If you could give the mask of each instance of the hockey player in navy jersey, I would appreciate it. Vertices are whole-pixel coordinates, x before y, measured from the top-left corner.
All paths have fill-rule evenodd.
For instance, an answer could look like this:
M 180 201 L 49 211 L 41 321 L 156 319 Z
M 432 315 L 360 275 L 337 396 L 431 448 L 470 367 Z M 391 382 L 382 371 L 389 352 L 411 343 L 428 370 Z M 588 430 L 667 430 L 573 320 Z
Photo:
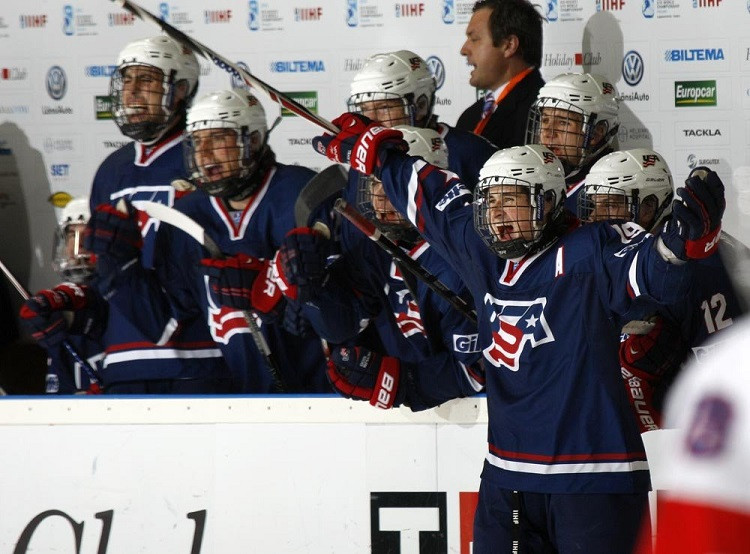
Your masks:
M 619 96 L 615 86 L 602 76 L 586 73 L 564 73 L 550 80 L 539 91 L 537 99 L 530 109 L 527 130 L 527 144 L 540 144 L 546 146 L 560 159 L 565 172 L 567 188 L 565 206 L 571 213 L 576 213 L 577 198 L 587 173 L 594 163 L 613 149 L 619 127 Z
M 261 331 L 271 349 L 284 392 L 331 392 L 325 377 L 325 361 L 319 338 L 296 336 L 283 326 L 288 307 L 271 276 L 270 262 L 287 232 L 294 228 L 294 203 L 300 190 L 316 174 L 308 168 L 278 163 L 268 141 L 268 131 L 264 109 L 254 96 L 239 89 L 208 93 L 188 110 L 186 157 L 192 181 L 198 189 L 175 203 L 175 207 L 199 223 L 218 246 L 225 258 L 211 260 L 198 243 L 176 228 L 163 226 L 160 230 L 157 272 L 180 316 L 199 316 L 208 322 L 213 337 L 219 345 L 241 391 L 255 393 L 278 392 L 278 386 L 257 348 L 245 317 L 252 310 L 262 319 Z
M 655 306 L 645 298 L 626 315 L 620 351 L 620 359 L 628 393 L 642 431 L 659 429 L 664 396 L 692 349 L 700 350 L 701 345 L 712 335 L 731 325 L 742 314 L 743 310 L 721 257 L 722 250 L 733 247 L 722 233 L 717 252 L 694 265 L 691 285 L 678 303 L 667 306 Z M 662 156 L 653 150 L 643 148 L 611 153 L 600 159 L 590 170 L 578 200 L 578 216 L 582 222 L 618 220 L 637 223 L 651 233 L 658 234 L 671 214 L 673 183 L 671 173 Z
M 723 184 L 713 175 L 704 181 L 692 177 L 680 190 L 671 221 L 657 239 L 632 224 L 590 224 L 571 231 L 568 213 L 563 209 L 565 185 L 563 167 L 550 149 L 532 145 L 499 151 L 485 163 L 474 194 L 440 169 L 406 155 L 399 134 L 348 113 L 333 122 L 342 130 L 334 137 L 326 135 L 313 139 L 315 149 L 338 161 L 351 161 L 360 172 L 379 176 L 392 203 L 451 264 L 472 292 L 479 319 L 479 341 L 485 361 L 489 420 L 488 453 L 485 462 L 474 526 L 474 552 L 511 552 L 515 544 L 527 552 L 587 552 L 630 553 L 647 503 L 648 467 L 638 429 L 622 387 L 618 356 L 619 330 L 612 320 L 628 311 L 637 296 L 647 294 L 659 302 L 673 303 L 684 294 L 692 264 L 682 262 L 714 252 L 724 207 Z
M 351 94 L 347 102 L 348 111 L 361 114 L 388 127 L 404 125 L 433 129 L 439 133 L 448 148 L 448 168 L 459 175 L 463 182 L 470 186 L 476 183 L 482 164 L 498 149 L 487 140 L 473 133 L 455 128 L 439 121 L 433 112 L 436 99 L 436 80 L 426 61 L 413 52 L 404 50 L 372 55 L 351 81 Z
M 345 219 L 342 223 L 340 242 L 342 254 L 331 267 L 326 268 L 326 254 L 334 249 L 306 228 L 298 229 L 287 236 L 277 258 L 277 266 L 282 277 L 282 291 L 304 301 L 304 309 L 318 335 L 331 343 L 349 345 L 333 347 L 328 368 L 328 378 L 340 394 L 384 408 L 405 404 L 415 411 L 432 407 L 452 398 L 474 395 L 484 387 L 484 373 L 479 361 L 476 326 Z M 357 194 L 359 210 L 410 256 L 457 294 L 463 296 L 470 303 L 468 292 L 456 273 L 419 235 L 415 227 L 392 208 L 378 179 L 355 172 L 359 178 Z M 410 155 L 419 156 L 439 167 L 447 167 L 448 152 L 438 132 L 431 129 L 397 126 L 408 144 Z M 397 366 L 401 377 L 400 393 L 385 402 L 379 374 Z M 367 323 L 373 325 L 382 346 L 381 350 L 359 334 Z
M 159 222 L 145 217 L 140 218 L 140 231 L 132 219 L 115 208 L 118 201 L 148 200 L 172 205 L 178 192 L 172 184 L 186 179 L 182 148 L 186 109 L 198 88 L 199 66 L 195 55 L 166 35 L 132 41 L 119 53 L 110 86 L 113 117 L 122 133 L 133 140 L 108 156 L 96 171 L 90 195 L 92 213 L 87 247 L 97 255 L 98 289 L 110 302 L 107 349 L 101 376 L 107 393 L 174 393 L 224 392 L 228 390 L 228 374 L 219 349 L 212 340 L 204 321 L 184 321 L 180 328 L 163 329 L 151 340 L 142 328 L 149 323 L 156 326 L 156 313 L 150 313 L 150 307 L 134 300 L 141 297 L 148 285 L 139 278 L 133 266 L 139 263 L 145 268 L 153 267 L 154 239 Z
M 94 371 L 99 372 L 104 354 L 104 343 L 102 335 L 106 327 L 107 305 L 91 284 L 97 274 L 93 256 L 84 248 L 84 234 L 90 215 L 88 198 L 73 198 L 63 209 L 54 240 L 54 250 L 53 268 L 64 281 L 51 289 L 39 291 L 25 302 L 20 311 L 21 320 L 32 330 L 32 335 L 47 352 L 48 362 L 45 391 L 49 394 L 71 394 L 83 392 L 96 393 L 100 388 L 97 380 L 92 380 L 63 344 L 66 339 Z

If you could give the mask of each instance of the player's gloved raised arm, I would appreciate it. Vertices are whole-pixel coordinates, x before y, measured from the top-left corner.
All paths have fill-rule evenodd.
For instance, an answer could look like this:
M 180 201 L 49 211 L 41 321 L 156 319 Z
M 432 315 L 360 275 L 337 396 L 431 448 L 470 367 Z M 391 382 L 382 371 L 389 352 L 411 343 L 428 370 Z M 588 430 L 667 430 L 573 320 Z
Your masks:
M 643 329 L 623 335 L 619 352 L 621 371 L 629 401 L 634 410 L 641 432 L 658 429 L 661 424 L 661 406 L 654 395 L 657 389 L 665 387 L 674 377 L 679 370 L 687 353 L 687 346 L 681 335 L 679 328 L 676 324 L 656 314 L 647 321 L 637 322 L 642 324 Z M 625 327 L 631 327 L 634 321 Z
M 70 334 L 87 336 L 91 338 L 99 338 L 106 327 L 106 304 L 92 287 L 70 283 L 62 283 L 51 289 L 42 290 L 25 301 L 20 311 L 21 320 L 30 330 L 34 339 L 45 349 L 55 348 Z
M 283 297 L 274 279 L 270 260 L 252 257 L 241 253 L 234 256 L 223 258 L 206 258 L 201 260 L 202 272 L 209 277 L 209 286 L 216 296 L 218 302 L 223 305 L 240 310 L 249 311 L 253 309 L 264 322 L 271 323 L 278 321 L 284 311 L 284 304 Z
M 663 258 L 670 263 L 682 263 L 690 259 L 701 259 L 712 255 L 718 248 L 722 217 L 725 207 L 724 186 L 717 173 L 703 166 L 692 170 L 685 182 L 685 186 L 677 189 L 676 198 L 673 202 L 672 216 L 665 224 L 656 242 L 657 249 Z
M 348 164 L 357 171 L 367 175 L 376 174 L 389 150 L 395 149 L 404 152 L 408 152 L 408 144 L 404 141 L 402 133 L 398 130 L 384 127 L 362 115 L 347 112 L 332 121 L 340 130 L 335 136 L 329 134 L 313 137 L 313 148 L 319 153 L 325 155 L 333 161 Z
M 85 243 L 86 248 L 95 255 L 99 261 L 106 265 L 113 263 L 116 269 L 123 269 L 140 258 L 143 239 L 138 224 L 137 211 L 130 202 L 123 200 L 119 208 L 109 204 L 102 204 L 96 207 L 89 220 Z
M 333 245 L 331 240 L 313 229 L 308 227 L 298 227 L 288 232 L 274 258 L 274 266 L 279 286 L 285 297 L 301 302 L 305 302 L 315 297 L 318 290 L 322 287 L 328 276 L 327 267 L 328 258 L 333 251 Z

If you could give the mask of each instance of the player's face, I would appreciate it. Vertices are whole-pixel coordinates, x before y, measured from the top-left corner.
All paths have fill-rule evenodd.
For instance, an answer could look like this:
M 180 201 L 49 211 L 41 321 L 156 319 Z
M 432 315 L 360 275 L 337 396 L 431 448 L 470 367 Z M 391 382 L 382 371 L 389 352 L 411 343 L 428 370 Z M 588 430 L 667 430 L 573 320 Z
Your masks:
M 629 220 L 630 216 L 625 195 L 617 194 L 593 194 L 588 196 L 592 206 L 593 207 L 587 222 L 591 222 L 613 220 Z
M 211 182 L 226 178 L 239 173 L 241 166 L 240 148 L 238 144 L 238 136 L 236 130 L 219 128 L 217 129 L 206 129 L 194 131 L 191 135 L 194 151 L 194 160 L 206 180 Z
M 82 256 L 86 256 L 90 254 L 85 248 L 83 244 L 84 233 L 86 229 L 86 224 L 80 223 L 68 225 L 65 230 L 65 249 L 67 260 L 77 260 Z
M 123 90 L 122 94 L 124 107 L 128 116 L 129 123 L 160 122 L 164 120 L 165 116 L 162 100 L 164 92 L 162 71 L 154 67 L 142 65 L 127 66 L 123 71 L 122 84 Z
M 501 185 L 490 188 L 488 199 L 489 221 L 491 232 L 502 242 L 521 238 L 525 240 L 533 240 L 532 208 L 530 202 L 528 188 L 514 185 Z
M 466 40 L 460 50 L 461 55 L 466 57 L 467 64 L 472 66 L 469 83 L 476 88 L 493 90 L 499 87 L 505 78 L 508 67 L 508 61 L 504 54 L 506 41 L 501 41 L 500 46 L 494 46 L 489 23 L 492 8 L 481 8 L 473 13 L 466 30 Z
M 386 195 L 384 189 L 382 182 L 372 177 L 370 186 L 371 190 L 371 197 L 375 215 L 378 221 L 387 224 L 402 224 L 406 222 L 402 215 L 396 210 Z
M 578 113 L 556 108 L 542 108 L 541 115 L 539 137 L 540 143 L 553 151 L 558 158 L 576 166 L 581 161 L 583 154 L 582 148 L 583 144 L 583 136 L 582 132 L 583 122 L 583 115 Z
M 380 123 L 384 126 L 389 128 L 398 125 L 410 125 L 410 118 L 403 101 L 397 98 L 390 99 L 378 100 L 363 102 L 358 105 L 363 115 L 371 119 Z

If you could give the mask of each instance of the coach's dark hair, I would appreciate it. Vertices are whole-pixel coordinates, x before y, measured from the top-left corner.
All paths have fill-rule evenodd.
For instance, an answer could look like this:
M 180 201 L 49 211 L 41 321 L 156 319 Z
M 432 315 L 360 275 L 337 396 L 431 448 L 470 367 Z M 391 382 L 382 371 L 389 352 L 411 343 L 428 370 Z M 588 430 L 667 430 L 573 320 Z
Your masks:
M 520 54 L 526 63 L 541 68 L 542 56 L 542 26 L 543 18 L 534 6 L 527 0 L 479 0 L 474 5 L 473 12 L 483 8 L 488 8 L 492 10 L 489 23 L 494 46 L 498 46 L 502 40 L 511 35 L 518 37 Z

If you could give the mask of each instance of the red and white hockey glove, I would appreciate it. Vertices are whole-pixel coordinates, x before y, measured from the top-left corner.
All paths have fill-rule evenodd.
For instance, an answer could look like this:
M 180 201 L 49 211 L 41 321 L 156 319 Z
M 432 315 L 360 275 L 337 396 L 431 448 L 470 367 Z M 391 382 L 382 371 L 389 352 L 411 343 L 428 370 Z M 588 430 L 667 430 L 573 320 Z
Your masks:
M 361 173 L 368 175 L 374 174 L 376 170 L 382 163 L 389 149 L 397 149 L 404 152 L 408 152 L 408 144 L 403 140 L 403 135 L 400 131 L 381 126 L 363 115 L 346 112 L 331 122 L 341 130 L 334 136 L 327 134 L 313 138 L 313 147 L 319 153 L 336 162 L 350 164 L 352 168 Z
M 85 248 L 100 257 L 108 256 L 121 266 L 139 257 L 143 243 L 143 239 L 138 223 L 138 212 L 130 203 L 125 201 L 125 213 L 114 206 L 109 204 L 100 204 L 91 215 L 88 225 L 85 241 Z
M 677 326 L 659 316 L 654 316 L 651 322 L 653 326 L 644 334 L 632 334 L 623 335 L 620 345 L 620 357 L 621 371 L 629 401 L 634 410 L 641 432 L 658 429 L 661 423 L 661 405 L 656 401 L 655 394 L 658 389 L 670 381 L 679 370 L 687 353 L 687 349 Z
M 340 347 L 334 349 L 327 364 L 327 376 L 330 383 L 337 392 L 345 397 L 357 400 L 367 400 L 371 405 L 384 409 L 403 404 L 405 393 L 399 389 L 400 371 L 400 361 L 395 358 L 381 355 L 361 347 Z
M 666 223 L 657 240 L 657 248 L 664 259 L 671 262 L 705 258 L 711 255 L 718 249 L 721 227 L 721 221 L 725 207 L 724 185 L 716 172 L 704 167 L 698 167 L 692 171 L 685 182 L 685 186 L 677 189 L 676 198 L 672 205 L 672 216 Z
M 209 286 L 216 296 L 217 300 L 220 304 L 240 310 L 256 310 L 263 321 L 269 323 L 275 321 L 283 311 L 282 295 L 273 278 L 273 271 L 269 260 L 249 256 L 240 253 L 234 256 L 221 259 L 215 258 L 208 258 L 200 260 L 204 272 L 209 278 Z

